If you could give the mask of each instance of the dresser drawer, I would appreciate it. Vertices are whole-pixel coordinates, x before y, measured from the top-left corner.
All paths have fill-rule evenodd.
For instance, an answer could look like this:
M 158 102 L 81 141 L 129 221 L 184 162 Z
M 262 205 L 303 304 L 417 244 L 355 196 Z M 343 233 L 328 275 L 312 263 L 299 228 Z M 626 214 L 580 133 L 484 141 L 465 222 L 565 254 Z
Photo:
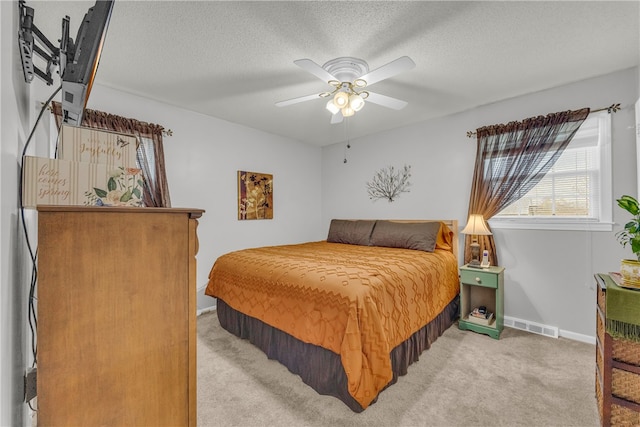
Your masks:
M 497 288 L 498 284 L 499 276 L 496 274 L 490 272 L 486 272 L 478 269 L 478 271 L 470 270 L 461 270 L 461 283 L 488 287 L 493 288 Z

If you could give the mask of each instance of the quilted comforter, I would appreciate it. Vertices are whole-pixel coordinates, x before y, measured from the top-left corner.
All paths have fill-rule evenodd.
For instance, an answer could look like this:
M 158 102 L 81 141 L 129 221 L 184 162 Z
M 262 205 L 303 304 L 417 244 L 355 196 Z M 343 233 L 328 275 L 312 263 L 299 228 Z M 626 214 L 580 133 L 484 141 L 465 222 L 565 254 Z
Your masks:
M 321 242 L 247 249 L 226 254 L 217 259 L 210 273 L 206 294 L 224 300 L 230 307 L 283 331 L 302 341 L 325 348 L 339 355 L 348 379 L 349 394 L 365 409 L 392 379 L 390 351 L 437 316 L 441 311 L 459 292 L 458 270 L 456 258 L 450 250 L 436 249 L 432 252 L 404 249 Z

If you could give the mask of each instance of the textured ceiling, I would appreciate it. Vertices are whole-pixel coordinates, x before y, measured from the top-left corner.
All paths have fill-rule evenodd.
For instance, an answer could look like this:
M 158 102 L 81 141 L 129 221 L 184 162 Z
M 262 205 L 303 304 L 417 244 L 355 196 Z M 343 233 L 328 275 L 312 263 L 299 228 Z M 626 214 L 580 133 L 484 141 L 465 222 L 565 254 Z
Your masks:
M 96 83 L 311 144 L 326 145 L 345 140 L 347 126 L 332 123 L 321 99 L 284 107 L 275 107 L 274 102 L 325 91 L 331 87 L 294 64 L 295 59 L 308 58 L 321 65 L 334 57 L 349 56 L 365 59 L 373 70 L 405 54 L 414 60 L 416 68 L 371 86 L 372 91 L 408 101 L 407 107 L 399 112 L 369 103 L 347 122 L 350 139 L 474 108 L 474 107 L 639 65 L 639 3 L 635 1 L 552 1 L 465 2 L 461 1 L 393 1 L 389 2 L 261 1 L 132 1 L 116 0 Z M 65 14 L 71 16 L 71 35 L 75 37 L 81 18 L 94 1 L 26 1 L 35 11 L 35 23 L 52 42 L 60 37 L 60 21 Z

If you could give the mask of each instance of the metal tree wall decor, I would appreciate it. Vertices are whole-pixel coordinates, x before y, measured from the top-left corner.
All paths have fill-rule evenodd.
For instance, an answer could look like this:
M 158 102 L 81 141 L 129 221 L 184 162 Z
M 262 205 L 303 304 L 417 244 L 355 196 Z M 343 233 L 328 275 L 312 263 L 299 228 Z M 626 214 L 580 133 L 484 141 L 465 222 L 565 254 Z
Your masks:
M 396 170 L 392 165 L 381 169 L 375 173 L 372 182 L 366 182 L 369 198 L 375 201 L 377 199 L 386 199 L 392 203 L 401 193 L 411 191 L 407 188 L 412 184 L 408 181 L 411 176 L 411 166 L 406 165 L 401 169 Z

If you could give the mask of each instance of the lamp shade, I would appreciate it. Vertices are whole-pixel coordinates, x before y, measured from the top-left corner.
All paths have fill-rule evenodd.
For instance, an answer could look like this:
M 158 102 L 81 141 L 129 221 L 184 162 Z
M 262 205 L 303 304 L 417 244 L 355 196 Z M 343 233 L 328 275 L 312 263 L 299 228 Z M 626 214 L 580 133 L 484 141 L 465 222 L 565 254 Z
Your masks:
M 334 97 L 333 101 L 336 106 L 340 108 L 343 108 L 348 105 L 349 99 L 349 95 L 345 92 L 338 92 Z
M 347 106 L 341 109 L 341 110 L 343 117 L 350 117 L 354 115 L 355 111 L 354 109 L 349 106 Z
M 487 227 L 483 217 L 481 214 L 471 214 L 469 217 L 468 222 L 464 228 L 461 233 L 465 234 L 476 235 L 490 235 L 492 234 Z
M 364 101 L 360 95 L 356 94 L 352 94 L 349 98 L 349 105 L 355 112 L 359 111 L 363 108 L 364 104 Z
M 333 114 L 335 114 L 340 111 L 340 108 L 335 105 L 333 101 L 334 100 L 329 100 L 326 105 L 326 109 L 330 111 Z

